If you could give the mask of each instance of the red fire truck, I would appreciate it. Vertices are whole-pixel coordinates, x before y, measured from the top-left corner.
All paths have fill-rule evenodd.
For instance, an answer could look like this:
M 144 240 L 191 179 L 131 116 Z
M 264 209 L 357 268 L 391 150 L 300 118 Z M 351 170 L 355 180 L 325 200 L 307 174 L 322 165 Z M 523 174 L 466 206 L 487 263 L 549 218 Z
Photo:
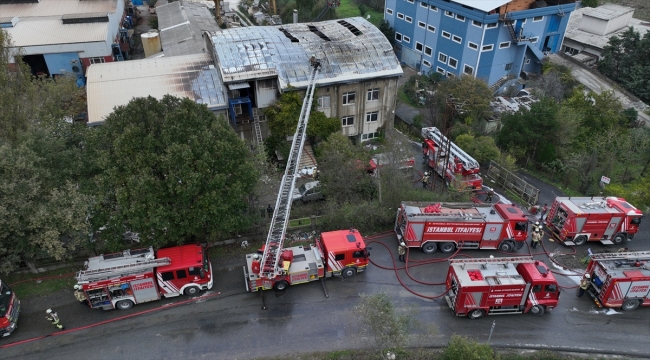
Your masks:
M 586 273 L 590 275 L 590 283 L 587 291 L 599 307 L 618 308 L 625 310 L 633 310 L 640 306 L 650 306 L 650 252 L 630 252 L 614 253 L 592 254 Z
M 122 310 L 129 309 L 135 304 L 161 299 L 161 295 L 167 297 L 173 297 L 183 294 L 192 296 L 203 290 L 211 289 L 213 285 L 212 269 L 208 258 L 206 249 L 197 244 L 165 248 L 154 252 L 153 248 L 133 250 L 126 250 L 120 253 L 101 255 L 89 258 L 85 265 L 85 269 L 78 272 L 76 278 L 91 308 L 101 308 L 105 310 L 117 308 Z
M 285 290 L 289 285 L 304 283 L 334 276 L 351 277 L 365 270 L 369 262 L 369 255 L 362 237 L 356 229 L 323 232 L 313 245 L 291 247 L 283 249 L 280 256 L 283 271 L 279 275 L 270 278 L 261 274 L 261 265 L 260 260 L 263 250 L 247 255 L 244 270 L 246 286 L 249 292 L 272 289 L 279 291 Z
M 21 303 L 9 286 L 0 280 L 0 336 L 2 337 L 9 336 L 17 327 L 17 323 L 21 307 Z
M 541 316 L 546 310 L 551 310 L 557 306 L 560 294 L 560 289 L 554 277 L 545 264 L 530 257 L 514 257 L 514 258 L 464 259 L 451 259 L 446 282 L 447 295 L 445 299 L 449 307 L 456 316 L 466 316 L 471 319 L 477 319 L 487 315 L 515 314 L 528 313 Z
M 545 221 L 554 238 L 567 245 L 582 245 L 589 241 L 599 241 L 604 244 L 620 244 L 625 241 L 632 238 L 637 231 L 644 216 L 641 211 L 630 204 L 622 198 L 612 197 L 601 198 L 587 197 L 557 197 L 550 209 Z
M 467 203 L 442 203 L 402 202 L 396 216 L 395 230 L 400 241 L 404 241 L 407 247 L 419 247 L 426 254 L 434 253 L 438 247 L 442 253 L 451 253 L 458 247 L 465 249 L 496 249 L 507 252 L 520 249 L 528 237 L 528 222 L 523 212 L 514 205 L 498 204 L 494 205 Z
M 478 190 L 482 189 L 482 179 L 479 173 L 480 169 L 479 163 L 454 143 L 449 140 L 435 127 L 427 127 L 421 129 L 421 134 L 423 138 L 422 151 L 429 167 L 434 170 L 437 174 L 443 178 L 447 186 L 452 186 L 455 188 L 468 188 Z

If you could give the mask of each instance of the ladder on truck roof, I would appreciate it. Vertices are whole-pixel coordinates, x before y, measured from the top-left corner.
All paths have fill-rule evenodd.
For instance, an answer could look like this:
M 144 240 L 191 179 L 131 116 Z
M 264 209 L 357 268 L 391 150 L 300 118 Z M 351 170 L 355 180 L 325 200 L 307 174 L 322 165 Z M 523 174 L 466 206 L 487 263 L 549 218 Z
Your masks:
M 475 220 L 484 220 L 485 216 L 482 214 L 471 214 L 463 213 L 460 209 L 458 213 L 415 213 L 407 215 L 410 217 L 431 217 L 450 218 L 454 219 Z
M 272 279 L 281 274 L 283 270 L 279 265 L 279 261 L 281 254 L 287 226 L 288 225 L 293 193 L 296 177 L 299 171 L 298 167 L 306 137 L 306 132 L 314 94 L 316 78 L 319 71 L 320 64 L 317 61 L 313 66 L 309 79 L 295 135 L 294 136 L 289 155 L 285 172 L 282 179 L 265 246 L 261 261 L 260 276 Z
M 82 270 L 77 273 L 76 278 L 77 282 L 84 282 L 97 281 L 118 276 L 122 276 L 144 272 L 155 267 L 170 265 L 172 261 L 167 257 L 163 258 L 153 259 L 142 258 L 142 260 L 137 260 L 133 263 L 114 266 L 101 267 L 96 269 Z
M 476 169 L 480 167 L 479 163 L 454 143 L 449 140 L 435 127 L 429 127 L 427 128 L 422 128 L 422 133 L 426 132 L 425 137 L 435 141 L 438 146 L 441 150 L 446 150 L 442 147 L 446 147 L 448 140 L 450 143 L 450 147 L 449 145 L 451 155 L 460 159 L 463 163 L 466 169 Z M 452 160 L 451 158 L 448 159 Z
M 524 263 L 533 263 L 537 261 L 531 257 L 497 257 L 493 258 L 482 258 L 460 259 L 449 259 L 450 265 L 458 264 L 463 266 L 460 267 L 464 269 L 464 265 L 471 264 L 482 264 L 486 265 L 488 264 L 503 265 L 507 265 L 511 263 L 517 263 L 515 264 Z
M 602 253 L 594 254 L 590 255 L 591 259 L 596 261 L 605 260 L 650 260 L 650 251 L 641 251 L 639 252 L 630 252 L 608 253 Z

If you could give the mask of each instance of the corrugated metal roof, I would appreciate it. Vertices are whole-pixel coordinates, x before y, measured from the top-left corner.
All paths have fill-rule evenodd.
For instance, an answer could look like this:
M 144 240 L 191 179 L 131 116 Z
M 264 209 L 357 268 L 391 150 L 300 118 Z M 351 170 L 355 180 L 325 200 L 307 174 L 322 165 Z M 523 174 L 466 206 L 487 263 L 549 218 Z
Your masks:
M 452 0 L 452 2 L 456 3 L 477 9 L 483 11 L 488 12 L 497 8 L 503 5 L 511 2 L 513 0 Z
M 63 24 L 60 16 L 44 18 L 42 17 L 26 18 L 22 18 L 13 28 L 4 28 L 11 36 L 14 47 L 23 47 L 32 46 L 92 42 L 106 41 L 108 32 L 109 23 Z
M 203 40 L 202 35 L 204 31 L 215 32 L 220 30 L 219 26 L 207 7 L 202 4 L 196 3 L 183 2 L 182 8 L 180 2 L 175 2 L 165 5 L 158 6 L 156 10 L 158 17 L 161 40 L 163 51 L 166 56 L 170 56 L 203 53 L 206 46 Z
M 57 15 L 60 16 L 65 14 L 102 12 L 106 13 L 111 12 L 116 12 L 117 0 L 94 0 L 90 1 L 70 0 L 40 0 L 40 3 L 26 3 L 6 4 L 0 5 L 0 13 L 4 17 L 11 17 L 15 16 L 22 17 L 44 17 Z
M 114 107 L 127 104 L 134 96 L 151 96 L 160 99 L 167 94 L 188 98 L 216 109 L 227 107 L 225 89 L 218 72 L 214 67 L 208 54 L 189 55 L 97 64 L 91 65 L 87 71 L 87 82 L 88 116 L 89 124 L 96 124 L 104 121 L 105 117 L 112 113 Z
M 379 29 L 361 17 L 311 23 L 288 24 L 279 26 L 260 26 L 229 29 L 214 33 L 211 37 L 224 82 L 237 82 L 254 79 L 265 76 L 278 76 L 282 88 L 306 86 L 308 75 L 310 71 L 309 58 L 313 53 L 321 61 L 322 67 L 318 82 L 322 84 L 360 80 L 385 76 L 400 76 L 403 72 L 390 43 Z M 357 37 L 353 32 L 361 32 Z
M 588 45 L 600 49 L 602 49 L 609 44 L 609 39 L 614 36 L 618 36 L 628 30 L 628 26 L 634 27 L 635 31 L 640 33 L 641 38 L 642 37 L 650 32 L 650 25 L 646 22 L 638 19 L 632 18 L 628 25 L 616 31 L 603 36 L 594 34 L 580 29 L 580 25 L 584 13 L 593 8 L 581 8 L 572 12 L 567 27 L 564 40 L 565 46 L 568 41 L 574 41 L 584 45 Z

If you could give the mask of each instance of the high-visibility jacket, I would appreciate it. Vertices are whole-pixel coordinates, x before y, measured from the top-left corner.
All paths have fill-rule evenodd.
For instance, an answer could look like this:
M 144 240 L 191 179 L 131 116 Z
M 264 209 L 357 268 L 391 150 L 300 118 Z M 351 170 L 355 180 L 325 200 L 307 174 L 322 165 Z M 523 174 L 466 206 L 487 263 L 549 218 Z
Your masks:
M 585 279 L 582 279 L 580 283 L 580 288 L 584 290 L 586 290 L 588 288 L 589 284 L 589 280 Z
M 405 255 L 406 249 L 406 248 L 407 247 L 399 245 L 401 246 L 398 246 L 398 254 L 401 255 Z

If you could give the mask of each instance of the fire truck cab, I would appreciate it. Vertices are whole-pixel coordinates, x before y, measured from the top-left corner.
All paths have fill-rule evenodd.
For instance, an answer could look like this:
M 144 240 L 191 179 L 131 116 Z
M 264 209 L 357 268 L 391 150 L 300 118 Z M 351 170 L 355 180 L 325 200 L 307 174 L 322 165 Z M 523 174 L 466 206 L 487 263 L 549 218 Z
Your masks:
M 420 247 L 423 252 L 428 254 L 433 253 L 439 248 L 442 253 L 449 253 L 455 251 L 459 247 L 465 249 L 496 249 L 508 252 L 521 248 L 528 235 L 528 221 L 523 212 L 514 205 L 498 204 L 494 205 L 467 203 L 443 203 L 403 202 L 397 212 L 395 230 L 399 240 L 403 240 L 408 247 Z
M 554 277 L 545 264 L 530 257 L 517 257 L 513 258 L 497 258 L 451 259 L 446 282 L 447 295 L 445 299 L 452 312 L 457 316 L 466 316 L 471 319 L 477 319 L 487 315 L 515 314 L 530 313 L 536 315 L 542 315 L 545 311 L 553 309 L 557 306 L 560 294 L 560 289 Z
M 203 290 L 211 289 L 213 285 L 212 269 L 205 249 L 200 244 L 159 249 L 157 255 L 152 248 L 132 250 L 126 250 L 120 253 L 101 255 L 89 258 L 85 265 L 85 269 L 78 272 L 76 278 L 91 308 L 100 308 L 105 310 L 117 308 L 123 310 L 131 308 L 135 304 L 157 300 L 162 296 L 169 297 L 177 296 L 184 294 L 192 296 Z
M 254 254 L 247 254 L 244 269 L 246 287 L 249 292 L 272 289 L 279 291 L 285 290 L 289 285 L 300 284 L 334 276 L 351 277 L 365 270 L 369 262 L 369 254 L 362 237 L 356 229 L 323 232 L 313 245 L 289 247 L 281 250 L 281 263 L 284 271 L 278 276 L 270 279 L 261 275 L 260 271 L 261 267 L 260 259 L 263 249 Z
M 0 337 L 9 336 L 17 327 L 17 323 L 21 307 L 21 303 L 9 286 L 0 280 Z
M 630 204 L 622 198 L 614 197 L 599 198 L 589 197 L 557 197 L 550 209 L 545 221 L 554 238 L 567 245 L 582 245 L 589 241 L 599 241 L 605 245 L 620 244 L 634 237 L 644 216 L 641 211 Z

